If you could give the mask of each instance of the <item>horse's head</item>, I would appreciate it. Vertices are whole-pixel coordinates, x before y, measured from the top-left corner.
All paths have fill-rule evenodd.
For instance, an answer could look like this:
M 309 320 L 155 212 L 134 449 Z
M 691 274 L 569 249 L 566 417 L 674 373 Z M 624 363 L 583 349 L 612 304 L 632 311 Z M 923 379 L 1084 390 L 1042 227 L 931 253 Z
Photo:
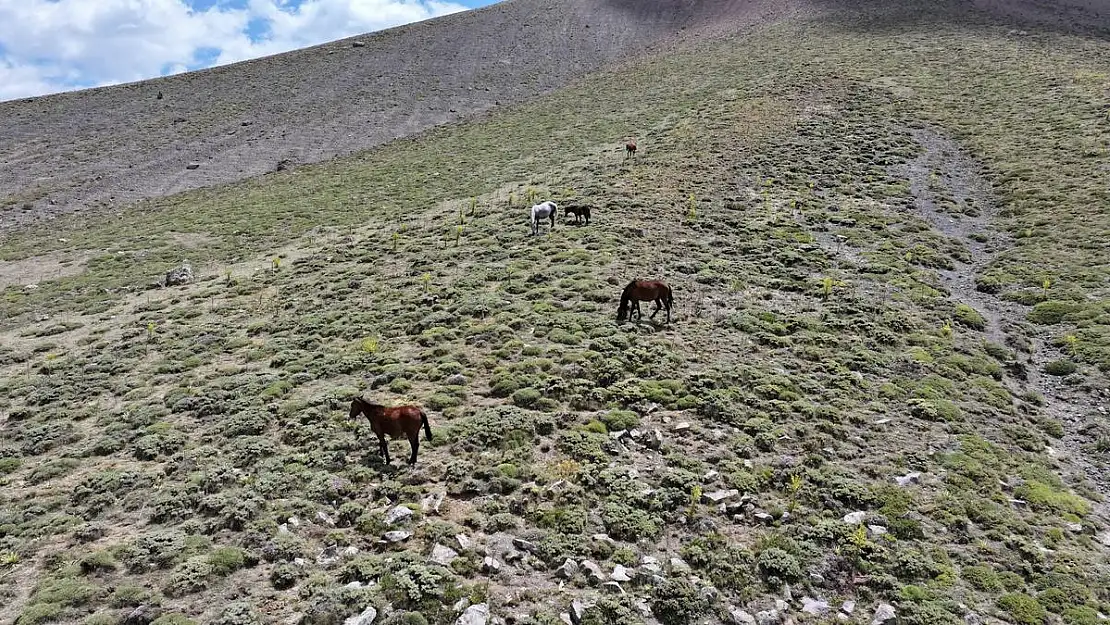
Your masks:
M 359 397 L 355 397 L 352 401 L 350 408 L 349 414 L 349 418 L 353 419 L 361 412 L 363 412 L 364 408 L 365 401 Z
M 625 321 L 627 316 L 628 310 L 628 305 L 622 302 L 618 308 L 617 315 L 617 322 Z

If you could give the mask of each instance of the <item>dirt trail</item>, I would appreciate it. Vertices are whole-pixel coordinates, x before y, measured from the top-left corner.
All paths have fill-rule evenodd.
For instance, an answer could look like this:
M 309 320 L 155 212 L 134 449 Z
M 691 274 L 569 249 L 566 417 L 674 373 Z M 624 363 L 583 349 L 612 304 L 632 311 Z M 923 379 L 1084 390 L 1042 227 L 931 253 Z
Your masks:
M 899 173 L 910 180 L 917 214 L 943 234 L 964 244 L 970 252 L 970 263 L 955 261 L 954 270 L 937 270 L 952 299 L 974 307 L 988 323 L 985 332 L 990 339 L 1000 344 L 1011 344 L 1010 337 L 1027 336 L 1033 344 L 1024 360 L 1018 377 L 1007 377 L 1008 384 L 1017 395 L 1033 389 L 1043 396 L 1045 413 L 1064 424 L 1063 450 L 1048 449 L 1051 456 L 1067 454 L 1088 481 L 1104 497 L 1110 496 L 1110 471 L 1083 449 L 1092 443 L 1091 434 L 1099 429 L 1096 419 L 1106 425 L 1103 401 L 1093 393 L 1076 386 L 1070 386 L 1043 373 L 1044 364 L 1061 356 L 1049 342 L 1049 331 L 1039 330 L 1024 321 L 1027 310 L 1022 306 L 976 289 L 975 278 L 1012 242 L 1009 236 L 991 227 L 997 206 L 989 184 L 980 173 L 981 167 L 958 145 L 935 130 L 926 128 L 913 132 L 923 151 L 917 158 L 902 167 Z M 1103 524 L 1110 523 L 1110 506 L 1105 501 L 1094 506 L 1094 516 Z M 953 199 L 955 209 L 967 209 L 958 216 L 953 215 Z

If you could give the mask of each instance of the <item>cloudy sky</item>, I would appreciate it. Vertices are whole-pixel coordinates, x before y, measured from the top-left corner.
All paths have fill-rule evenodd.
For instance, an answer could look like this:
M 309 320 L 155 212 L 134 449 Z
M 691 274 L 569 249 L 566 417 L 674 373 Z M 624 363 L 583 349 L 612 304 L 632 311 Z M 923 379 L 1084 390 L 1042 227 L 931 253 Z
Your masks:
M 247 59 L 298 48 L 489 4 L 493 0 L 0 0 L 0 101 L 86 87 L 122 83 Z

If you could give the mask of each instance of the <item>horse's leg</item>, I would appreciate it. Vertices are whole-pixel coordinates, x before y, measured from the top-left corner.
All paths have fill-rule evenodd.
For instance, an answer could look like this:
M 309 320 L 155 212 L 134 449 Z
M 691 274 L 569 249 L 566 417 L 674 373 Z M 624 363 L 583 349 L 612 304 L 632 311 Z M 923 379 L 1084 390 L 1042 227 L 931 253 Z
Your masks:
M 655 301 L 656 306 L 652 314 L 650 315 L 650 319 L 653 319 L 662 307 L 662 303 L 661 298 L 657 297 Z
M 417 453 L 420 445 L 419 440 L 419 431 L 409 436 L 409 440 L 411 448 L 411 456 L 409 462 L 410 465 L 415 465 L 417 457 Z
M 388 442 L 384 434 L 379 434 L 379 448 L 380 454 L 383 458 L 386 465 L 388 465 L 390 461 L 388 449 Z

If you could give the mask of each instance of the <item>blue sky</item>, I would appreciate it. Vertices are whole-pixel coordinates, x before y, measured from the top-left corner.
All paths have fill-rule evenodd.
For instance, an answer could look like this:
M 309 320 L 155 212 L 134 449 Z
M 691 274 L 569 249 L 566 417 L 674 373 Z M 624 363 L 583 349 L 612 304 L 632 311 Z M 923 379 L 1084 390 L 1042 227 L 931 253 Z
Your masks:
M 0 101 L 86 87 L 122 83 L 263 56 L 490 4 L 494 0 L 0 0 Z

